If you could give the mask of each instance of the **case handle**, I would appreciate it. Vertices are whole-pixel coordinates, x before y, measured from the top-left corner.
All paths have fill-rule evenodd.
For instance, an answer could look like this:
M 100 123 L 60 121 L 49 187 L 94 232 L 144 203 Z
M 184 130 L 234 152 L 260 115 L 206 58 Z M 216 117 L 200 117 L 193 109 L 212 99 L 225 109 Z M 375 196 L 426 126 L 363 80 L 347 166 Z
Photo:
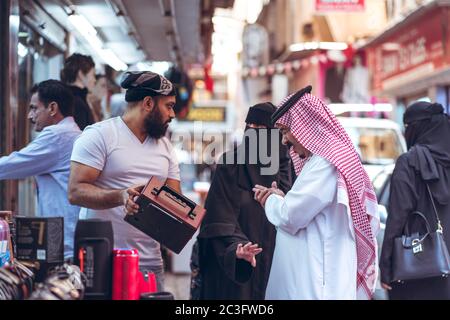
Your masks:
M 196 205 L 195 203 L 186 197 L 180 194 L 168 186 L 167 185 L 163 185 L 159 190 L 155 188 L 151 191 L 155 196 L 159 196 L 159 195 L 162 191 L 166 191 L 167 192 L 174 198 L 171 199 L 178 202 L 176 199 L 180 200 L 186 204 L 191 208 L 191 211 L 189 215 L 191 215 L 192 211 L 195 209 Z

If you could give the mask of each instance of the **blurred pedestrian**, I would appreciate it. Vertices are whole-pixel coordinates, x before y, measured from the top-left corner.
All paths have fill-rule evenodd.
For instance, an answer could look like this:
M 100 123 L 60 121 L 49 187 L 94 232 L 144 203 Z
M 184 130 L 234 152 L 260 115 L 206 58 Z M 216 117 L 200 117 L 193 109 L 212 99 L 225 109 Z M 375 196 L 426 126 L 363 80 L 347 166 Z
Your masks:
M 376 197 L 370 181 L 346 132 L 328 107 L 318 98 L 310 94 L 310 86 L 285 99 L 272 118 L 283 135 L 283 143 L 289 146 L 297 178 L 292 188 L 286 195 L 274 185 L 270 188 L 255 186 L 255 197 L 265 209 L 268 219 L 277 229 L 276 243 L 270 275 L 266 293 L 266 299 L 370 299 L 373 293 L 377 276 L 377 250 L 376 235 L 379 229 L 379 222 Z
M 74 118 L 80 129 L 84 130 L 85 127 L 94 123 L 94 115 L 87 101 L 87 94 L 92 91 L 95 85 L 95 64 L 92 57 L 76 53 L 73 54 L 65 60 L 64 66 L 61 72 L 61 81 L 66 84 L 74 96 Z
M 78 217 L 80 208 L 69 204 L 67 195 L 70 165 L 70 159 L 74 142 L 81 132 L 73 117 L 73 96 L 64 84 L 56 80 L 48 80 L 40 83 L 32 88 L 32 96 L 30 102 L 30 109 L 28 117 L 34 125 L 34 129 L 40 133 L 35 139 L 22 149 L 0 158 L 0 179 L 23 179 L 29 177 L 35 177 L 37 186 L 38 204 L 38 211 L 37 216 L 49 217 L 64 216 L 64 256 L 67 260 L 73 256 L 73 246 L 74 232 Z
M 96 81 L 95 85 L 90 93 L 88 94 L 87 99 L 93 113 L 95 123 L 101 121 L 110 117 L 110 115 L 107 109 L 107 105 L 106 100 L 108 92 L 108 80 L 105 75 L 98 74 L 94 77 L 96 77 Z
M 223 154 L 215 172 L 205 205 L 207 211 L 199 235 L 199 271 L 201 278 L 200 299 L 263 299 L 269 275 L 275 243 L 276 230 L 266 217 L 263 209 L 253 198 L 252 188 L 256 184 L 270 187 L 274 180 L 285 192 L 291 187 L 290 164 L 286 148 L 282 145 L 278 130 L 272 131 L 270 119 L 276 108 L 270 103 L 261 103 L 250 108 L 246 120 L 246 128 L 243 142 L 233 150 Z M 261 157 L 270 154 L 272 163 L 279 165 L 274 174 L 263 174 L 262 169 L 269 166 Z M 273 140 L 271 134 L 277 135 Z
M 116 93 L 111 96 L 111 108 L 110 106 L 111 112 L 111 118 L 121 116 L 124 114 L 127 108 L 127 104 L 125 100 L 125 93 L 121 92 L 122 93 Z
M 437 222 L 433 206 L 427 188 L 429 186 L 443 229 L 444 239 L 448 248 L 450 248 L 450 121 L 439 103 L 415 102 L 404 113 L 403 121 L 406 128 L 405 135 L 408 152 L 400 156 L 397 161 L 391 179 L 388 215 L 381 255 L 380 264 L 382 287 L 388 290 L 390 299 L 450 299 L 450 279 L 440 277 L 416 280 L 403 283 L 392 283 L 393 253 L 394 239 L 403 235 L 403 229 L 410 216 L 414 211 L 418 211 L 425 215 L 433 229 L 433 233 Z

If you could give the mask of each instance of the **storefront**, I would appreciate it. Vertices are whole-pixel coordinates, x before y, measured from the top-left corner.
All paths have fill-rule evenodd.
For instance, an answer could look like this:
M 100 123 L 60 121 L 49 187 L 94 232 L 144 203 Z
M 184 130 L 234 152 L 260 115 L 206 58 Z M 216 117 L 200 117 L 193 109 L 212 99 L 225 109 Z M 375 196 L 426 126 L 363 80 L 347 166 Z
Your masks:
M 440 102 L 449 113 L 450 77 L 450 3 L 446 2 L 436 1 L 420 8 L 408 16 L 401 22 L 389 29 L 369 43 L 365 48 L 367 52 L 369 69 L 372 76 L 371 84 L 372 94 L 379 98 L 386 97 L 390 99 L 396 107 L 394 111 L 394 120 L 400 123 L 405 108 L 412 102 L 418 100 L 427 100 Z
M 280 103 L 287 95 L 300 89 L 308 85 L 312 85 L 314 94 L 323 97 L 324 91 L 323 85 L 324 79 L 322 71 L 322 63 L 327 61 L 325 54 L 315 50 L 308 50 L 308 52 L 303 52 L 300 54 L 291 54 L 280 62 L 273 63 L 254 68 L 244 68 L 242 73 L 244 90 L 247 96 L 253 96 L 252 103 L 256 103 L 269 100 L 276 104 Z
M 17 53 L 18 81 L 18 127 L 17 138 L 18 144 L 17 149 L 20 149 L 34 139 L 37 133 L 31 130 L 30 122 L 26 120 L 29 108 L 30 90 L 34 84 L 49 79 L 59 79 L 59 74 L 64 62 L 64 54 L 67 49 L 65 42 L 67 32 L 61 27 L 40 7 L 30 2 L 20 2 L 20 20 L 18 36 Z M 36 189 L 33 177 L 18 181 L 18 201 L 16 211 L 23 215 L 33 216 L 36 212 Z
M 2 100 L 0 104 L 0 156 L 7 155 L 14 151 L 22 148 L 35 138 L 37 133 L 33 131 L 27 118 L 29 107 L 30 91 L 33 85 L 48 79 L 60 79 L 60 72 L 63 67 L 65 57 L 76 51 L 88 55 L 93 54 L 85 44 L 71 33 L 47 11 L 50 7 L 31 1 L 7 0 L 9 1 L 1 1 L 0 36 L 1 43 L 5 45 L 0 48 L 0 69 L 1 73 L 0 88 L 0 96 Z M 0 208 L 14 211 L 21 215 L 34 216 L 36 211 L 35 183 L 33 177 L 21 180 L 9 181 L 0 181 Z M 97 61 L 97 71 L 105 74 L 105 69 L 101 61 Z
M 272 97 L 267 98 L 276 104 L 280 103 L 287 95 L 296 91 L 309 85 L 313 87 L 313 94 L 321 98 L 327 103 L 368 103 L 372 101 L 368 91 L 361 88 L 368 81 L 366 76 L 367 72 L 366 67 L 363 63 L 361 56 L 356 54 L 351 46 L 344 44 L 348 49 L 332 50 L 307 50 L 304 52 L 292 52 L 281 62 L 271 64 L 257 68 L 244 68 L 243 72 L 244 82 L 248 86 L 244 88 L 255 95 L 258 88 L 261 92 L 262 85 L 258 86 L 258 82 L 271 84 L 271 91 Z M 355 56 L 358 56 L 360 62 L 357 66 Z M 347 89 L 349 85 L 353 85 L 351 92 Z M 249 87 L 248 83 L 254 83 L 253 87 Z
M 17 147 L 18 119 L 18 94 L 17 85 L 18 81 L 17 56 L 17 48 L 19 24 L 20 20 L 19 15 L 19 7 L 18 0 L 8 0 L 6 1 L 0 1 L 0 42 L 2 45 L 0 48 L 0 155 L 11 153 Z M 0 181 L 0 207 L 4 210 L 12 210 L 16 208 L 17 202 L 17 181 Z

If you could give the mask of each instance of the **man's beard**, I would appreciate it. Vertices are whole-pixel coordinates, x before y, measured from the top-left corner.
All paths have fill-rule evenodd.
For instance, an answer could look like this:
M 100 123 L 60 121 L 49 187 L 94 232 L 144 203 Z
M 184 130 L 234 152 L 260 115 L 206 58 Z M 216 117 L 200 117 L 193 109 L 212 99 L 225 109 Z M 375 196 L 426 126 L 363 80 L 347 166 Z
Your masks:
M 147 116 L 145 119 L 145 128 L 147 133 L 151 138 L 158 139 L 162 138 L 165 134 L 168 128 L 168 124 L 170 120 L 164 123 L 161 114 L 156 106 L 155 106 L 154 110 L 149 114 Z
M 297 150 L 296 152 L 292 143 L 288 141 L 286 144 L 286 147 L 290 150 L 291 150 L 296 153 L 298 154 L 298 155 L 301 159 L 305 159 L 306 157 L 306 155 L 302 153 L 298 153 Z

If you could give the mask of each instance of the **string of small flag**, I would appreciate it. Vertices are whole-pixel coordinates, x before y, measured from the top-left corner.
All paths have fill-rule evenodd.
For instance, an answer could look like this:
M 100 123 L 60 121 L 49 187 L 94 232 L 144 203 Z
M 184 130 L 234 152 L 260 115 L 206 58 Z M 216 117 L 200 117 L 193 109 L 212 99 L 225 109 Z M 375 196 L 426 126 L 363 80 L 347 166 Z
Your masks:
M 317 65 L 319 62 L 325 64 L 329 62 L 328 56 L 325 53 L 317 55 L 314 55 L 310 57 L 281 63 L 271 64 L 264 66 L 248 68 L 247 66 L 242 69 L 242 77 L 263 77 L 267 75 L 270 76 L 276 74 L 283 74 L 288 73 L 299 70 L 302 68 L 307 68 L 312 65 Z

